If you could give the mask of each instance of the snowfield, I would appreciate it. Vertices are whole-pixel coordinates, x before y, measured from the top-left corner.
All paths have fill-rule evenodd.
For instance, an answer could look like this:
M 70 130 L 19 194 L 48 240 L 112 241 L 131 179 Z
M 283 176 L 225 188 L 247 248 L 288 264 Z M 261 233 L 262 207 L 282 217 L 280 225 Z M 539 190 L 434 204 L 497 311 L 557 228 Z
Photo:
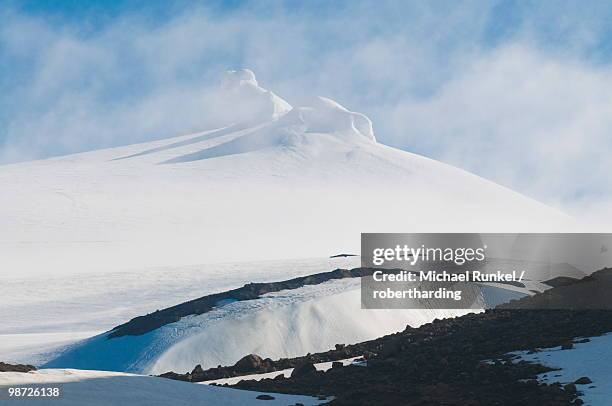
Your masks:
M 268 282 L 328 271 L 337 268 L 351 269 L 359 266 L 359 257 L 343 258 L 316 258 L 292 260 L 213 264 L 193 266 L 127 270 L 122 272 L 59 276 L 46 278 L 10 279 L 0 284 L 0 361 L 41 365 L 55 357 L 55 353 L 67 344 L 97 335 L 134 317 L 145 314 L 205 295 L 234 288 L 250 282 Z
M 578 391 L 583 392 L 581 398 L 588 406 L 608 406 L 612 397 L 612 351 L 612 334 L 607 334 L 602 336 L 590 338 L 590 342 L 574 344 L 574 348 L 569 350 L 563 350 L 559 347 L 549 348 L 533 354 L 527 354 L 527 352 L 515 352 L 524 360 L 538 363 L 552 367 L 562 369 L 539 375 L 539 380 L 548 383 L 559 382 L 564 383 L 572 383 L 582 377 L 589 377 L 593 383 L 584 385 L 577 385 Z
M 116 271 L 138 268 L 293 258 L 323 257 L 341 252 L 359 252 L 360 232 L 484 232 L 569 231 L 574 221 L 557 211 L 507 189 L 457 168 L 377 143 L 371 121 L 362 114 L 349 111 L 331 99 L 318 98 L 294 109 L 278 96 L 260 87 L 251 71 L 230 71 L 223 85 L 228 110 L 240 110 L 240 122 L 224 128 L 145 143 L 0 167 L 0 250 L 5 278 L 14 278 Z
M 85 404 L 89 406 L 127 405 L 136 406 L 191 406 L 195 404 L 204 405 L 244 406 L 267 404 L 283 406 L 301 403 L 307 406 L 317 405 L 328 401 L 311 397 L 279 394 L 268 394 L 275 398 L 264 402 L 255 398 L 263 393 L 187 383 L 161 378 L 112 372 L 63 369 L 49 369 L 24 373 L 6 372 L 0 374 L 0 400 L 3 405 L 45 405 L 80 406 Z M 50 387 L 59 387 L 61 391 L 61 398 L 40 398 L 32 399 L 16 398 L 10 399 L 7 395 L 7 387 L 25 387 L 23 386 Z
M 374 310 L 361 309 L 360 280 L 356 278 L 332 281 L 321 284 L 267 294 L 260 299 L 229 303 L 202 315 L 189 316 L 140 336 L 125 336 L 109 339 L 106 333 L 74 345 L 46 364 L 44 368 L 71 368 L 94 369 L 156 374 L 172 371 L 183 373 L 191 370 L 200 363 L 205 369 L 219 365 L 231 365 L 247 354 L 253 353 L 265 358 L 292 357 L 329 350 L 339 343 L 350 344 L 368 340 L 403 330 L 408 325 L 417 327 L 434 319 L 459 316 L 520 297 L 526 293 L 485 285 L 473 309 L 450 310 L 429 308 L 393 310 L 388 309 Z

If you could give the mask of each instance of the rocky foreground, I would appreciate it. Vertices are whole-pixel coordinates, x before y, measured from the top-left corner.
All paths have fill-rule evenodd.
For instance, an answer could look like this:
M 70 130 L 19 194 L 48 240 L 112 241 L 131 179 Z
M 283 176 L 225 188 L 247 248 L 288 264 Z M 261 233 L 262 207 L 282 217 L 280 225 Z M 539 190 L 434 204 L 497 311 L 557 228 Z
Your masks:
M 537 351 L 541 348 L 560 346 L 569 351 L 575 342 L 612 331 L 611 295 L 604 294 L 612 291 L 612 269 L 605 269 L 581 280 L 562 284 L 542 294 L 512 302 L 504 307 L 453 319 L 438 320 L 415 329 L 408 326 L 405 331 L 375 340 L 350 346 L 339 345 L 332 351 L 286 360 L 263 360 L 253 355 L 245 357 L 234 366 L 215 368 L 205 371 L 198 367 L 190 374 L 167 376 L 176 379 L 195 381 L 256 372 L 265 372 L 296 367 L 290 379 L 281 375 L 273 379 L 240 381 L 235 387 L 257 391 L 334 396 L 333 405 L 580 405 L 583 401 L 579 397 L 581 385 L 591 383 L 588 377 L 575 382 L 538 383 L 535 376 L 545 372 L 554 378 L 555 372 L 549 367 L 517 360 L 507 353 L 519 350 Z M 357 355 L 363 356 L 367 361 L 367 367 L 336 363 L 333 368 L 325 372 L 316 371 L 312 363 L 352 357 Z
M 599 335 L 612 330 L 612 311 L 520 310 L 490 310 L 485 313 L 432 322 L 417 329 L 408 328 L 403 332 L 387 337 L 369 348 L 375 352 L 367 359 L 367 367 L 355 366 L 336 367 L 324 372 L 317 372 L 310 368 L 299 366 L 304 373 L 296 373 L 290 378 L 278 378 L 259 381 L 242 381 L 235 386 L 244 389 L 275 392 L 334 395 L 336 399 L 330 404 L 337 405 L 560 405 L 582 404 L 577 397 L 577 386 L 564 383 L 548 385 L 537 383 L 536 374 L 547 372 L 555 374 L 550 368 L 540 365 L 514 361 L 507 353 L 518 350 L 536 351 L 540 348 L 559 346 L 570 349 L 579 337 Z

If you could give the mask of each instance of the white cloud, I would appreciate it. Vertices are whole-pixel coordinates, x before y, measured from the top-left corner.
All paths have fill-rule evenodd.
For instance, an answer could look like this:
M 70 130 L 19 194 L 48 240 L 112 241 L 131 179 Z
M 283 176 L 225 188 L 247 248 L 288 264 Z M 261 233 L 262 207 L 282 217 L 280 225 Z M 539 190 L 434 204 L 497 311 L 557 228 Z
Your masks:
M 433 155 L 541 199 L 562 204 L 595 194 L 599 197 L 612 195 L 612 162 L 608 156 L 612 148 L 612 78 L 609 67 L 596 67 L 571 60 L 552 57 L 527 46 L 513 45 L 480 55 L 437 92 L 429 97 L 410 100 L 396 106 L 393 114 L 397 137 L 396 142 L 431 151 Z

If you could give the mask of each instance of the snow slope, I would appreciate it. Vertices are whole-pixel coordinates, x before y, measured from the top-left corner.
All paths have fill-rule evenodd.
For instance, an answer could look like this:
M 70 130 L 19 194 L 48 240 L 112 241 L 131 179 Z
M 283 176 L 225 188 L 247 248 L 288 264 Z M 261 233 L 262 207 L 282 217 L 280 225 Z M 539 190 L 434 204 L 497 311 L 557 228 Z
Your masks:
M 247 354 L 254 353 L 266 358 L 293 357 L 315 352 L 327 351 L 339 343 L 350 344 L 372 339 L 402 330 L 408 325 L 417 327 L 434 319 L 459 316 L 517 298 L 522 297 L 524 293 L 497 287 L 484 287 L 472 310 L 461 309 L 451 310 L 426 308 L 394 310 L 389 309 L 375 310 L 361 309 L 360 280 L 356 278 L 338 280 L 268 294 L 259 299 L 227 304 L 208 313 L 186 317 L 140 336 L 125 336 L 109 339 L 103 334 L 75 345 L 44 366 L 50 368 L 73 368 L 111 370 L 152 374 L 159 374 L 170 371 L 181 372 L 191 371 L 195 365 L 200 364 L 205 368 L 221 365 L 231 365 Z
M 157 266 L 172 266 L 246 260 L 321 257 L 341 252 L 359 252 L 360 232 L 550 231 L 571 229 L 573 220 L 550 208 L 486 180 L 447 165 L 376 142 L 371 121 L 365 116 L 348 110 L 330 99 L 316 98 L 304 106 L 292 108 L 287 102 L 259 85 L 252 71 L 231 71 L 222 85 L 224 97 L 219 102 L 229 111 L 236 111 L 237 123 L 224 128 L 146 143 L 90 152 L 0 167 L 0 256 L 3 260 L 3 276 L 9 278 L 108 271 Z
M 610 350 L 612 346 L 612 333 L 597 337 L 591 337 L 589 343 L 575 343 L 572 350 L 563 350 L 559 347 L 549 348 L 529 355 L 527 351 L 515 353 L 523 360 L 535 362 L 556 368 L 562 368 L 558 371 L 553 371 L 539 376 L 539 380 L 550 384 L 554 382 L 571 383 L 582 377 L 589 377 L 594 383 L 585 385 L 577 385 L 578 391 L 583 392 L 581 398 L 588 406 L 604 406 L 609 405 L 612 398 L 612 354 Z
M 73 342 L 94 336 L 135 317 L 174 305 L 201 296 L 235 288 L 250 282 L 269 282 L 328 271 L 338 268 L 352 269 L 359 266 L 359 257 L 343 258 L 317 258 L 294 260 L 243 262 L 176 267 L 146 268 L 107 273 L 4 280 L 0 285 L 0 361 L 40 365 L 55 357 L 55 350 Z
M 81 406 L 85 404 L 91 406 L 125 405 L 138 406 L 191 406 L 195 404 L 208 405 L 240 406 L 261 405 L 280 405 L 284 406 L 299 403 L 309 406 L 317 405 L 326 402 L 313 397 L 278 394 L 270 394 L 275 399 L 263 402 L 255 398 L 262 393 L 203 385 L 200 385 L 160 378 L 112 372 L 62 369 L 50 369 L 23 373 L 12 372 L 0 373 L 0 400 L 3 405 L 42 405 Z M 8 398 L 7 387 L 25 387 L 23 386 L 46 387 L 60 387 L 61 393 L 60 398 Z

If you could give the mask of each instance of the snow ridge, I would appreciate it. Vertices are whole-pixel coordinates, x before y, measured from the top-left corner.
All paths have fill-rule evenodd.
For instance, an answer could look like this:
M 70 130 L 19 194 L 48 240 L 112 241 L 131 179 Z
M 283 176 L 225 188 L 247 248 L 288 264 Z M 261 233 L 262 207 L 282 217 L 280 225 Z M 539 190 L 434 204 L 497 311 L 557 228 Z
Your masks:
M 350 139 L 356 137 L 364 138 L 368 140 L 375 141 L 372 123 L 368 117 L 360 113 L 350 111 L 335 101 L 327 98 L 320 96 L 313 99 L 307 106 L 301 107 L 295 109 L 285 116 L 282 124 L 288 127 L 298 127 L 302 133 L 325 133 L 338 135 L 344 139 Z
M 246 120 L 254 123 L 274 120 L 290 111 L 292 107 L 289 103 L 272 92 L 259 86 L 258 82 L 253 71 L 246 69 L 228 70 L 221 80 L 221 96 L 224 102 L 228 104 L 227 109 L 240 109 L 246 116 Z
M 250 123 L 260 123 L 280 120 L 274 129 L 294 133 L 318 133 L 333 134 L 345 139 L 364 138 L 375 142 L 372 121 L 363 114 L 350 111 L 334 100 L 320 96 L 312 98 L 303 106 L 293 108 L 289 103 L 272 92 L 260 86 L 253 71 L 245 69 L 227 71 L 221 81 L 222 97 L 234 107 L 239 106 Z

